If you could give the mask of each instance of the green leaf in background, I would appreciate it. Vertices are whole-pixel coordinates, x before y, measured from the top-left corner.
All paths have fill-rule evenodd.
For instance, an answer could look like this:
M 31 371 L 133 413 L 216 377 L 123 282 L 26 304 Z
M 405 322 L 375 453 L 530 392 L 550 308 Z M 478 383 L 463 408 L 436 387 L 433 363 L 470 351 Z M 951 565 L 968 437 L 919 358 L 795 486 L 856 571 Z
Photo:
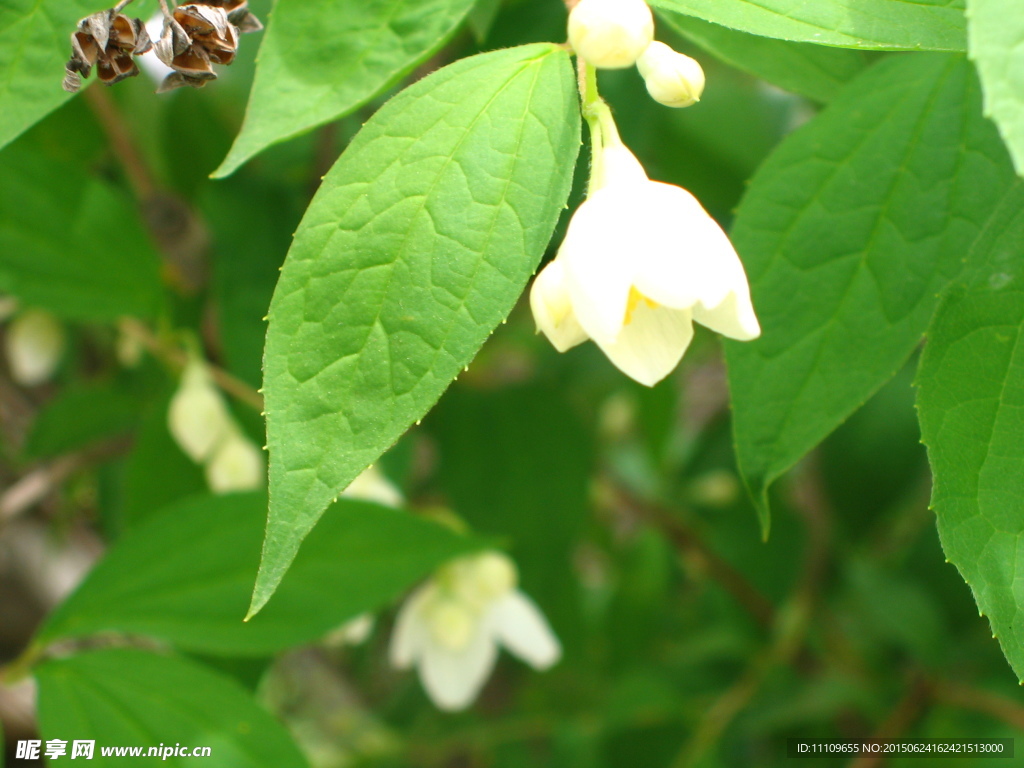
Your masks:
M 163 300 L 159 258 L 143 229 L 136 208 L 119 190 L 73 165 L 57 162 L 25 149 L 0 154 L 0 259 L 0 289 L 31 305 L 41 306 L 66 319 L 111 321 L 125 315 L 148 318 L 156 316 Z
M 820 115 L 785 141 L 756 175 L 737 214 L 732 238 L 746 265 L 763 333 L 759 341 L 727 345 L 738 462 L 768 530 L 768 486 L 836 427 L 899 369 L 922 337 L 942 291 L 963 267 L 964 259 L 995 210 L 1017 182 L 996 131 L 981 113 L 979 88 L 972 68 L 963 56 L 923 54 L 885 59 L 856 80 Z
M 454 386 L 424 424 L 437 437 L 440 453 L 439 481 L 455 510 L 479 534 L 510 537 L 510 552 L 519 567 L 524 589 L 541 604 L 563 642 L 580 628 L 576 607 L 579 595 L 573 576 L 573 550 L 587 520 L 592 453 L 591 438 L 574 414 L 562 387 L 535 384 L 498 389 L 474 390 L 467 386 Z
M 265 524 L 266 500 L 264 493 L 197 497 L 165 509 L 136 526 L 110 550 L 81 586 L 50 618 L 35 640 L 40 646 L 65 637 L 76 637 L 107 631 L 155 636 L 192 651 L 251 656 L 263 655 L 319 638 L 355 615 L 381 607 L 447 560 L 481 547 L 481 541 L 469 539 L 423 517 L 365 502 L 343 499 L 326 512 L 320 525 L 308 539 L 274 601 L 248 624 L 243 621 L 259 559 L 259 548 Z
M 437 50 L 453 33 L 473 5 L 473 0 L 277 0 L 260 49 L 257 70 L 243 126 L 229 153 L 213 176 L 225 177 L 266 147 L 348 114 L 398 82 L 416 66 Z
M 1019 174 L 1024 175 L 1024 9 L 1017 0 L 967 0 L 969 52 L 978 69 L 983 88 L 986 114 L 994 120 L 1009 148 Z
M 301 216 L 300 205 L 281 188 L 252 178 L 236 177 L 209 187 L 202 203 L 202 209 L 212 231 L 217 258 L 214 262 L 213 289 L 217 301 L 220 336 L 226 366 L 229 371 L 258 388 L 262 379 L 262 352 L 266 334 L 266 314 L 279 274 L 279 270 Z
M 265 359 L 265 390 L 270 463 L 270 508 L 263 557 L 251 608 L 257 612 L 272 595 L 301 543 L 328 503 L 433 405 L 515 303 L 539 263 L 568 195 L 580 139 L 578 99 L 568 53 L 553 44 L 539 44 L 479 55 L 459 61 L 404 90 L 372 117 L 329 173 L 296 233 L 271 305 Z
M 1007 658 L 1019 679 L 1024 679 L 1024 585 L 1019 578 L 1024 562 L 1020 542 L 1024 532 L 1024 440 L 1024 240 L 1024 196 L 1022 192 L 1006 204 L 980 244 L 987 258 L 987 268 L 979 271 L 969 283 L 951 290 L 931 326 L 917 377 L 919 418 L 934 477 L 932 502 L 944 551 L 971 588 L 980 611 L 987 616 Z
M 789 42 L 745 33 L 689 16 L 664 11 L 659 14 L 673 29 L 722 61 L 785 89 L 805 96 L 821 103 L 828 103 L 845 84 L 862 72 L 867 65 L 866 55 L 860 51 L 802 43 Z
M 138 396 L 125 387 L 110 383 L 81 385 L 63 390 L 38 412 L 26 439 L 25 454 L 32 458 L 48 458 L 80 448 L 96 441 L 124 434 L 139 422 L 143 406 Z
M 725 26 L 758 35 L 796 41 L 851 48 L 962 51 L 966 49 L 966 22 L 964 16 L 964 0 L 817 0 L 795 3 L 791 0 L 651 0 L 651 4 L 659 8 L 697 17 Z
M 173 656 L 163 656 L 132 649 L 109 649 L 77 655 L 45 663 L 35 671 L 39 685 L 39 715 L 42 738 L 68 740 L 69 754 L 72 740 L 95 740 L 94 764 L 98 766 L 146 763 L 173 766 L 193 765 L 203 761 L 196 757 L 143 758 L 101 757 L 102 747 L 131 746 L 143 747 L 143 756 L 150 747 L 167 746 L 210 747 L 209 764 L 225 768 L 305 768 L 308 764 L 286 729 L 256 704 L 252 697 L 237 683 L 197 663 Z
M 64 75 L 64 66 L 71 54 L 70 37 L 79 19 L 104 7 L 102 0 L 6 0 L 0 6 L 0 148 L 5 146 L 27 129 L 72 97 L 61 86 Z
M 128 529 L 172 503 L 207 490 L 203 469 L 184 453 L 171 435 L 168 426 L 168 411 L 172 393 L 168 391 L 146 407 L 131 451 L 124 463 L 121 474 L 119 508 L 113 516 L 119 529 Z

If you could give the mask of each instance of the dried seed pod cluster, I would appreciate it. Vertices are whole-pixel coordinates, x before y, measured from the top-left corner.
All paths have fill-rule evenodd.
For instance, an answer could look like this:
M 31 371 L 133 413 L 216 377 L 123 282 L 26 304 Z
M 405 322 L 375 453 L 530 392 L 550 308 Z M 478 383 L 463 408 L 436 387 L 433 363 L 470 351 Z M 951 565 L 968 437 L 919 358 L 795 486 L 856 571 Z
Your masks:
M 148 51 L 153 46 L 141 19 L 132 19 L 111 9 L 93 14 L 80 20 L 76 31 L 71 35 L 72 55 L 65 68 L 64 90 L 74 93 L 80 89 L 82 78 L 89 76 L 93 66 L 97 67 L 97 74 L 101 82 L 111 85 L 124 79 L 138 74 L 139 70 L 133 57 Z
M 141 20 L 129 18 L 120 12 L 131 0 L 124 0 L 112 9 L 94 14 L 81 20 L 71 37 L 72 56 L 67 65 L 63 87 L 70 92 L 79 91 L 82 79 L 96 66 L 100 80 L 108 85 L 138 74 L 139 69 L 133 57 L 153 49 L 157 57 L 174 71 L 165 78 L 157 92 L 163 92 L 182 86 L 201 87 L 217 77 L 212 65 L 231 65 L 237 51 L 240 34 L 262 30 L 262 23 L 249 11 L 247 0 L 200 0 L 175 7 L 172 11 L 163 0 L 164 23 L 160 39 L 153 45 Z

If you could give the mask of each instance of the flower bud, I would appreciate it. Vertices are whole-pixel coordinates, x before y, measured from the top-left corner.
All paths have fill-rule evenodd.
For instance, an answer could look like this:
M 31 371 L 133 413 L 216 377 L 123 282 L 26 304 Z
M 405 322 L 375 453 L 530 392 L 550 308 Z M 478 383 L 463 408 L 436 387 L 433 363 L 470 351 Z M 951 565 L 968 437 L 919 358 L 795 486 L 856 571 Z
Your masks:
M 325 636 L 323 642 L 329 646 L 360 645 L 368 639 L 375 626 L 375 620 L 372 614 L 364 613 L 351 619 Z
M 48 312 L 36 309 L 30 309 L 22 313 L 11 322 L 6 335 L 6 353 L 12 379 L 18 384 L 24 386 L 33 386 L 41 384 L 50 379 L 59 364 L 65 345 L 65 337 L 63 329 L 59 322 Z
M 262 453 L 256 445 L 232 426 L 229 433 L 215 449 L 206 466 L 206 476 L 208 484 L 214 493 L 225 493 L 255 490 L 263 488 L 266 469 Z
M 618 69 L 631 67 L 652 41 L 654 33 L 653 16 L 645 0 L 581 0 L 570 13 L 568 27 L 569 40 L 576 53 L 590 64 L 599 68 Z
M 652 42 L 637 61 L 637 66 L 645 81 L 648 92 L 657 102 L 670 107 L 686 107 L 698 102 L 705 86 L 705 75 L 699 63 L 691 57 L 675 51 L 666 44 L 659 42 Z
M 233 427 L 225 402 L 213 383 L 204 363 L 198 359 L 192 359 L 183 372 L 180 384 L 171 401 L 168 416 L 169 430 L 179 446 L 194 462 L 202 462 L 209 458 Z

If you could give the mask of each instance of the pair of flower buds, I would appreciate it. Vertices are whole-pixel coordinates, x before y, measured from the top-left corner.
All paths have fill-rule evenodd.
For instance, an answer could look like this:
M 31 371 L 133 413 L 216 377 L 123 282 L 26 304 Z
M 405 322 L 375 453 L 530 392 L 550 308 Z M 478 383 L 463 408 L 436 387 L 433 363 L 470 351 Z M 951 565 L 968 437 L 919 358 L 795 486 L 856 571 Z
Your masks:
M 125 4 L 83 18 L 71 37 L 72 55 L 67 64 L 63 86 L 66 91 L 77 92 L 95 65 L 100 82 L 110 85 L 140 73 L 135 57 L 153 50 L 158 58 L 173 70 L 161 84 L 159 93 L 183 86 L 201 87 L 217 77 L 212 64 L 230 65 L 236 56 L 240 33 L 259 31 L 263 26 L 248 9 L 247 0 L 201 0 L 180 6 L 165 14 L 162 35 L 154 45 L 143 23 L 139 18 L 131 19 L 117 10 Z
M 648 92 L 658 102 L 671 107 L 686 107 L 698 102 L 705 86 L 705 75 L 699 63 L 690 57 L 675 51 L 667 45 L 654 40 L 654 18 L 645 0 L 581 0 L 570 12 L 568 30 L 570 44 L 580 57 L 589 64 L 600 69 L 623 69 L 636 65 L 645 82 Z
M 556 257 L 537 275 L 529 298 L 537 327 L 561 353 L 592 339 L 618 368 L 638 382 L 651 387 L 666 377 L 678 364 L 694 336 L 693 321 L 736 340 L 751 340 L 761 335 L 743 266 L 727 236 L 691 193 L 677 186 L 650 180 L 638 160 L 622 142 L 610 109 L 595 93 L 584 93 L 584 111 L 591 129 L 592 167 L 587 199 L 573 215 Z M 684 101 L 695 93 L 675 52 L 652 42 L 653 20 L 644 0 L 582 0 L 569 14 L 569 39 L 579 57 L 589 66 L 627 66 L 635 60 L 645 74 L 648 91 L 668 102 Z
M 266 466 L 261 451 L 242 431 L 231 415 L 224 399 L 214 382 L 208 367 L 201 359 L 193 356 L 184 369 L 179 386 L 172 398 L 168 414 L 169 431 L 181 449 L 194 461 L 204 466 L 208 484 L 215 493 L 224 493 L 260 489 L 264 486 Z

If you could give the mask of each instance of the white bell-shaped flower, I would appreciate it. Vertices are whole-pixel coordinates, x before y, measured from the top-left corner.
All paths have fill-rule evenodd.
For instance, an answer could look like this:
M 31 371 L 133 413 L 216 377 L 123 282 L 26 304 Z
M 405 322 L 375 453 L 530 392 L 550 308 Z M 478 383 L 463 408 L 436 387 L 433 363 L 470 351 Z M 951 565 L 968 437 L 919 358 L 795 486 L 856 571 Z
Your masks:
M 654 38 L 654 22 L 652 13 L 645 0 L 581 0 L 569 13 L 568 32 L 569 42 L 580 57 L 596 68 L 618 69 L 632 67 Z
M 656 41 L 651 43 L 637 61 L 637 68 L 644 79 L 648 92 L 655 100 L 664 105 L 677 108 L 689 106 L 699 101 L 705 87 L 705 76 L 702 68 L 696 60 L 684 54 L 675 51 L 668 45 Z
M 561 647 L 540 610 L 528 597 L 516 588 L 518 577 L 514 563 L 504 554 L 489 552 L 455 560 L 437 572 L 432 579 L 411 594 L 399 611 L 390 648 L 391 663 L 402 670 L 416 664 L 425 690 L 439 709 L 462 710 L 475 699 L 495 665 L 499 646 L 503 646 L 536 669 L 547 669 L 560 659 Z
M 384 506 L 399 508 L 404 506 L 404 498 L 398 489 L 375 465 L 371 465 L 355 478 L 340 495 L 346 497 L 376 502 Z
M 168 414 L 168 424 L 170 432 L 181 449 L 195 462 L 203 462 L 212 456 L 213 452 L 226 437 L 233 425 L 226 403 L 211 378 L 205 363 L 197 357 L 188 361 L 177 390 L 172 398 Z
M 531 292 L 531 303 L 537 326 L 561 352 L 589 338 L 595 341 L 617 367 L 642 384 L 652 386 L 670 373 L 679 362 L 693 337 L 693 320 L 733 339 L 750 340 L 760 335 L 744 269 L 726 234 L 689 192 L 677 186 L 649 180 L 638 161 L 614 133 L 595 159 L 594 177 L 589 197 L 573 215 L 557 257 L 538 275 Z
M 7 361 L 12 379 L 18 384 L 24 386 L 36 386 L 49 380 L 57 369 L 65 347 L 65 333 L 59 321 L 48 312 L 38 309 L 28 309 L 17 316 L 8 327 L 5 340 Z
M 265 460 L 262 452 L 253 441 L 241 433 L 235 425 L 231 424 L 227 434 L 214 449 L 207 462 L 205 469 L 207 481 L 210 489 L 216 493 L 226 493 L 258 490 L 264 486 L 266 474 Z

